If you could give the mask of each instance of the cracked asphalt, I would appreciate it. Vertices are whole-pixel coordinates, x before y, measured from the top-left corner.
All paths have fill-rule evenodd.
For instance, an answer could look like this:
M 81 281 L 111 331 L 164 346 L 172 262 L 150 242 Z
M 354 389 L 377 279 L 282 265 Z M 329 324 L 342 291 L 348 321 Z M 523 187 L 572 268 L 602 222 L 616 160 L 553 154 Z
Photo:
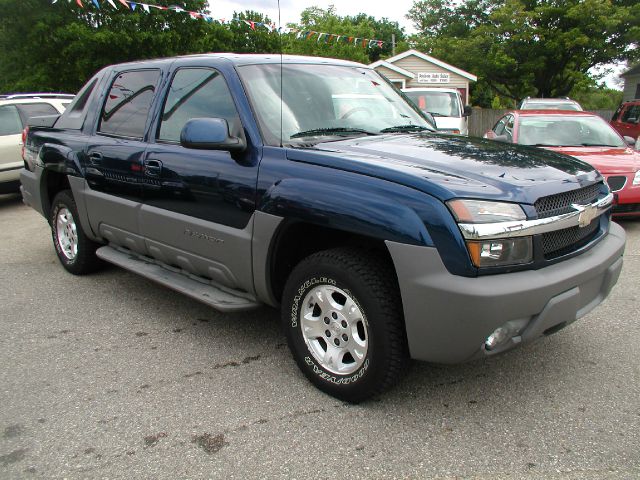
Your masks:
M 536 343 L 488 360 L 453 367 L 415 363 L 396 389 L 379 398 L 354 407 L 320 393 L 298 372 L 280 332 L 277 312 L 266 308 L 248 313 L 223 314 L 114 266 L 85 278 L 65 273 L 54 254 L 46 221 L 14 196 L 0 197 L 0 479 L 29 478 L 424 478 L 599 479 L 640 478 L 640 221 L 622 223 L 629 236 L 621 280 L 604 304 L 565 330 Z

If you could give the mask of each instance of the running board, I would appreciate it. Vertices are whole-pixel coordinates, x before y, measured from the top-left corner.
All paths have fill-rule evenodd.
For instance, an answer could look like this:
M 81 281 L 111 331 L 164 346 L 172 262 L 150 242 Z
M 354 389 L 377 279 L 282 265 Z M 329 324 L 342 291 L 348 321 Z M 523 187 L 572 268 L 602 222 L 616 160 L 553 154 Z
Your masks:
M 262 304 L 245 292 L 236 292 L 230 289 L 214 285 L 206 279 L 194 276 L 187 273 L 176 272 L 164 267 L 153 259 L 124 249 L 117 249 L 110 246 L 104 246 L 96 249 L 96 255 L 103 260 L 147 278 L 206 304 L 220 311 L 227 312 L 246 310 L 258 307 Z

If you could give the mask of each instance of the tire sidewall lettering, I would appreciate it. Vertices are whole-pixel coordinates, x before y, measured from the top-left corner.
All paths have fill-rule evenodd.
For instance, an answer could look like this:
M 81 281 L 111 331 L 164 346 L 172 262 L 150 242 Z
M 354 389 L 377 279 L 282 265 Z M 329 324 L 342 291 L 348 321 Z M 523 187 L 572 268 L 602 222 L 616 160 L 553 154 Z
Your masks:
M 60 260 L 66 265 L 72 265 L 77 258 L 77 256 L 72 260 L 67 257 L 62 250 L 59 243 L 57 228 L 57 219 L 58 213 L 61 208 L 66 208 L 73 216 L 73 211 L 70 206 L 63 203 L 57 202 L 53 208 L 52 223 L 52 232 L 54 247 L 58 255 Z
M 290 322 L 290 328 L 294 329 L 293 334 L 300 343 L 304 349 L 308 351 L 300 330 L 300 325 L 298 320 L 300 311 L 300 303 L 310 289 L 319 285 L 329 285 L 337 287 L 339 282 L 331 278 L 324 276 L 319 276 L 307 279 L 297 288 L 296 293 L 291 303 Z M 370 363 L 370 359 L 366 358 L 362 366 L 354 373 L 348 376 L 342 376 L 331 373 L 325 370 L 309 355 L 304 355 L 304 362 L 316 376 L 329 383 L 343 386 L 355 383 L 362 379 L 365 374 L 368 370 Z M 365 311 L 356 298 L 349 289 L 340 287 L 345 293 L 349 295 L 358 306 L 366 320 Z M 368 336 L 372 333 L 368 331 Z

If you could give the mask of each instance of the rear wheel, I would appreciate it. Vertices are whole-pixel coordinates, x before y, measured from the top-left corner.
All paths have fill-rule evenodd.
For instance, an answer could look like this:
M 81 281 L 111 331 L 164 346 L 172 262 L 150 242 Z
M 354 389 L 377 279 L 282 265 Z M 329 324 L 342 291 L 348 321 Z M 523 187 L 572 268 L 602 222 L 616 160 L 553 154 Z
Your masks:
M 92 272 L 101 267 L 101 262 L 95 254 L 98 244 L 90 240 L 85 234 L 80 223 L 76 204 L 70 191 L 64 190 L 55 195 L 52 205 L 50 221 L 54 246 L 59 259 L 64 268 L 72 274 L 80 275 Z
M 360 402 L 391 387 L 401 375 L 408 357 L 403 322 L 402 307 L 394 272 L 390 266 L 376 255 L 349 248 L 340 248 L 313 254 L 296 266 L 287 281 L 283 297 L 283 322 L 290 348 L 299 367 L 316 386 L 328 394 L 350 402 Z

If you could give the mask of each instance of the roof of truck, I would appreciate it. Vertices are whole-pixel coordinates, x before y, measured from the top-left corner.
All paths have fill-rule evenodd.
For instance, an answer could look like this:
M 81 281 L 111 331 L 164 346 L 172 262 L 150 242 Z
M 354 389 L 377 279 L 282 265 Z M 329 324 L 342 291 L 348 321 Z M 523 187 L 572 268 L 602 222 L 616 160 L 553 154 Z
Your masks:
M 305 56 L 270 54 L 248 54 L 226 53 L 206 53 L 146 60 L 125 63 L 112 66 L 133 65 L 155 65 L 172 62 L 177 59 L 200 58 L 204 60 L 209 59 L 223 59 L 231 62 L 236 65 L 271 64 L 277 64 L 281 63 L 288 64 L 324 64 L 365 68 L 370 69 L 370 67 L 360 63 L 332 58 Z

